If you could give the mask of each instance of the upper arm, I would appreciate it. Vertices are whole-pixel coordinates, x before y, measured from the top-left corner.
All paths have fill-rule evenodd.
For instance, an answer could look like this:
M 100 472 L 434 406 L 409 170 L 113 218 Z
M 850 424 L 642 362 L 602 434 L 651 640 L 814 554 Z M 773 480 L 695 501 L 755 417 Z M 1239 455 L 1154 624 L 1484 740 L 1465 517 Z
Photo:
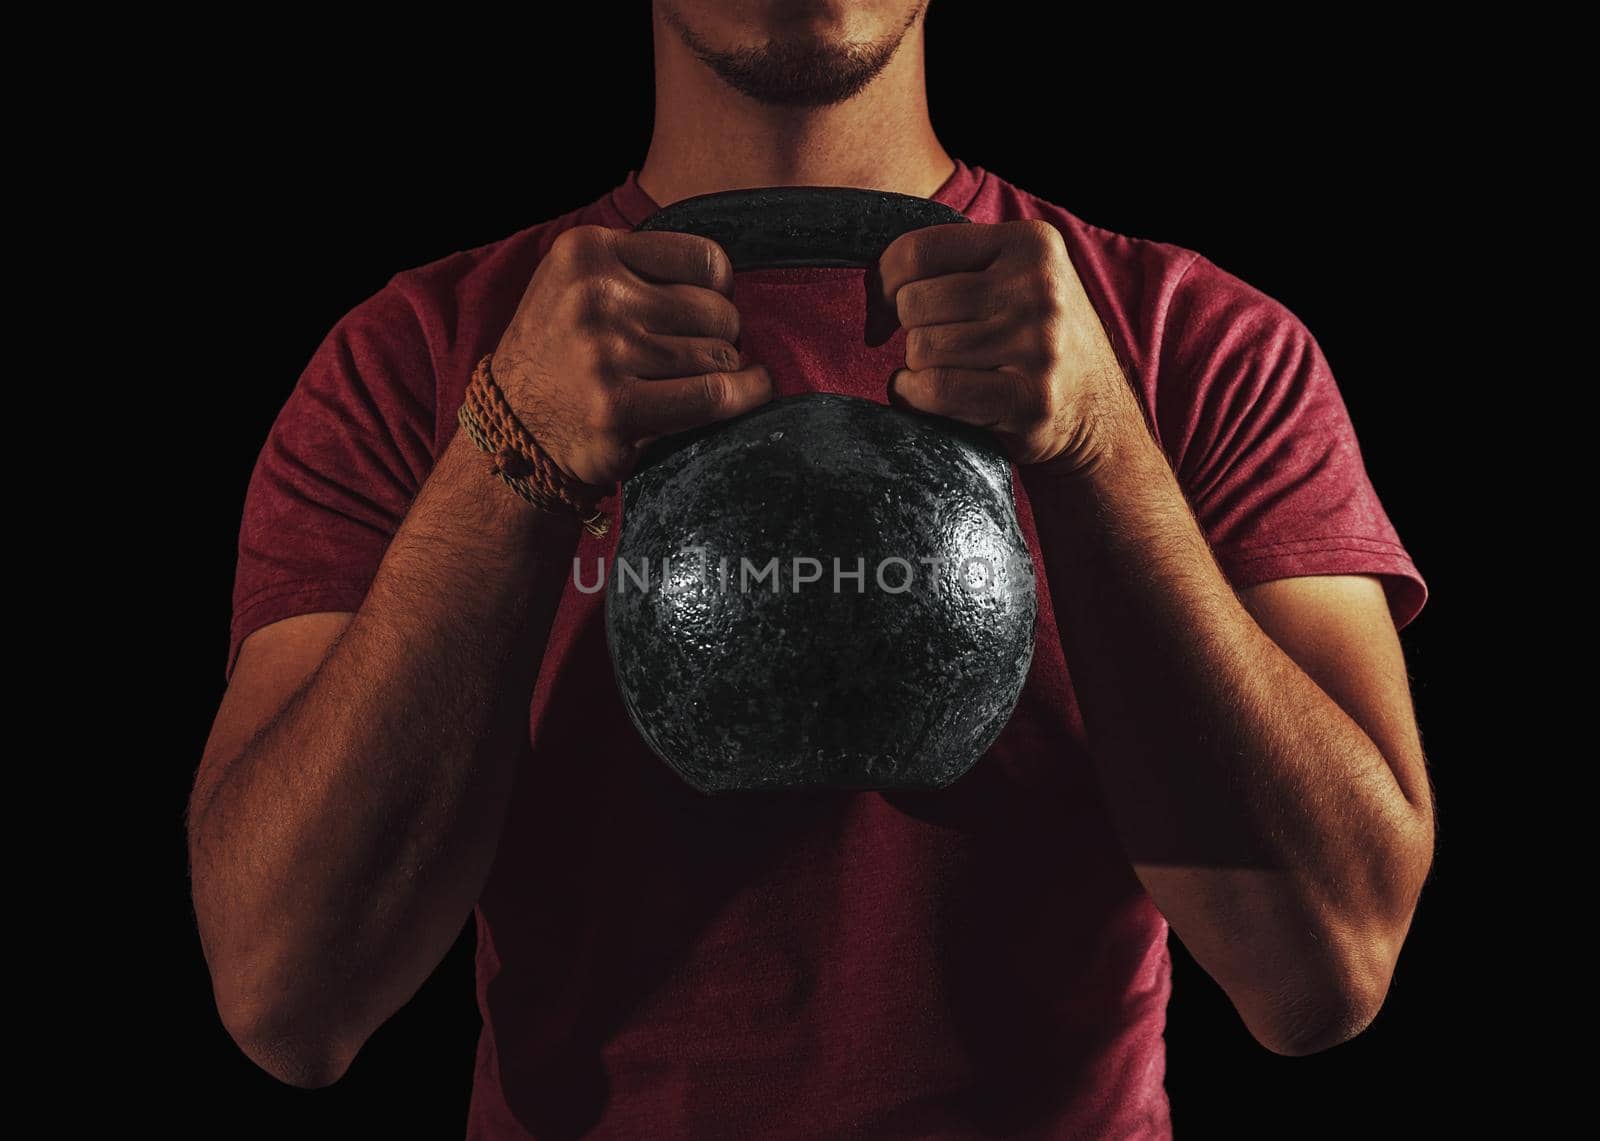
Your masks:
M 1367 735 L 1383 755 L 1406 799 L 1431 826 L 1431 795 L 1398 632 L 1417 616 L 1427 600 L 1427 585 L 1397 532 L 1369 476 L 1350 413 L 1322 348 L 1305 324 L 1284 305 L 1202 257 L 1192 259 L 1167 292 L 1155 359 L 1154 396 L 1158 435 L 1218 565 L 1255 621 Z
M 1432 803 L 1423 750 L 1414 711 L 1405 659 L 1383 585 L 1376 576 L 1361 574 L 1333 574 L 1281 578 L 1240 589 L 1239 599 L 1260 627 L 1371 738 L 1388 763 L 1403 794 L 1425 819 L 1431 819 Z
M 190 811 L 207 804 L 223 767 L 272 721 L 313 673 L 361 604 L 391 539 L 432 465 L 436 386 L 429 341 L 398 277 L 345 314 L 326 334 L 287 397 L 262 444 L 247 487 L 240 525 L 225 670 L 228 685 L 212 726 L 195 781 Z
M 1369 476 L 1349 410 L 1320 345 L 1305 324 L 1283 305 L 1202 257 L 1195 259 L 1172 288 L 1165 310 L 1155 361 L 1155 407 L 1160 439 L 1221 568 L 1237 590 L 1284 579 L 1302 582 L 1301 587 L 1274 587 L 1263 595 L 1314 595 L 1324 607 L 1337 605 L 1335 594 L 1372 588 L 1316 580 L 1352 575 L 1371 576 L 1380 586 L 1395 628 L 1402 629 L 1423 609 L 1428 587 L 1397 532 Z
M 427 333 L 398 277 L 343 316 L 323 339 L 275 418 L 252 471 L 241 516 L 226 668 L 231 678 L 247 638 L 285 620 L 309 614 L 351 613 L 359 608 L 395 532 L 432 467 L 436 422 L 437 378 Z

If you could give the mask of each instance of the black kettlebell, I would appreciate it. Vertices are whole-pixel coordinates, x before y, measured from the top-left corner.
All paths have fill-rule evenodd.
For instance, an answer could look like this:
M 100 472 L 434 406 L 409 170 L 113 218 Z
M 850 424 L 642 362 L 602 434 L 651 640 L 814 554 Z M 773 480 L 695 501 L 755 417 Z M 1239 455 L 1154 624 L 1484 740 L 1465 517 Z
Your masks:
M 739 790 L 943 788 L 967 772 L 1001 732 L 1016 703 L 1031 664 L 1036 618 L 1036 575 L 1016 514 L 1009 462 L 986 434 L 946 420 L 843 395 L 811 394 L 778 399 L 731 421 L 657 442 L 623 487 L 622 529 L 607 584 L 606 633 L 617 682 L 632 721 L 657 756 L 703 793 Z M 861 189 L 786 187 L 711 193 L 665 207 L 637 228 L 698 233 L 720 243 L 736 270 L 783 266 L 870 267 L 897 235 L 926 226 L 967 219 L 929 199 Z

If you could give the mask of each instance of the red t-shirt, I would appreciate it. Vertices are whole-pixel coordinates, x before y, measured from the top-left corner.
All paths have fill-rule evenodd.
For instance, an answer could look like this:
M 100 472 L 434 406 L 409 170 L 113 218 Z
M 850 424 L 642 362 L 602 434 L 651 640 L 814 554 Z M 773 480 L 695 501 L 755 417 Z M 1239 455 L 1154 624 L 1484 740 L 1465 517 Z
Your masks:
M 1163 1034 L 1170 975 L 1166 925 L 1121 851 L 1097 786 L 1048 597 L 1042 595 L 1032 670 L 1009 726 L 974 769 L 947 791 L 704 797 L 681 782 L 640 741 L 616 693 L 603 634 L 603 598 L 567 585 L 530 710 L 530 739 L 495 864 L 477 909 L 477 994 L 482 1016 L 468 1137 L 1168 1137 Z M 1041 217 L 1057 227 L 1226 574 L 1237 587 L 1297 574 L 1380 574 L 1401 627 L 1421 610 L 1427 590 L 1370 484 L 1344 404 L 1318 344 L 1291 311 L 1188 249 L 1101 230 L 981 169 L 961 164 L 935 196 L 979 223 Z M 630 228 L 656 209 L 632 173 L 615 191 L 576 212 L 397 275 L 328 333 L 273 426 L 249 485 L 241 535 L 227 671 L 251 631 L 298 613 L 357 610 L 396 527 L 455 427 L 455 413 L 476 359 L 494 348 L 540 258 L 562 230 L 578 223 Z M 865 304 L 859 269 L 746 271 L 735 281 L 746 346 L 785 394 L 816 389 L 884 400 L 886 378 L 904 359 L 904 332 L 877 349 L 860 344 Z M 616 533 L 581 541 L 585 567 L 611 552 Z M 1032 512 L 1021 496 L 1021 522 L 1038 559 Z

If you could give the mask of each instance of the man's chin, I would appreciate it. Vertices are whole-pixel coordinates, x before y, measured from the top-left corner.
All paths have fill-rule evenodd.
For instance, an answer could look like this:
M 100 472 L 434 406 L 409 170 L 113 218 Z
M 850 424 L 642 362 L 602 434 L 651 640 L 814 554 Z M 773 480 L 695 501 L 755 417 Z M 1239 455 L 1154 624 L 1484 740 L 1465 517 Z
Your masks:
M 841 103 L 860 93 L 887 65 L 899 45 L 899 39 L 863 43 L 810 38 L 770 42 L 762 47 L 726 52 L 699 52 L 701 59 L 730 86 L 758 102 L 773 106 L 818 107 Z

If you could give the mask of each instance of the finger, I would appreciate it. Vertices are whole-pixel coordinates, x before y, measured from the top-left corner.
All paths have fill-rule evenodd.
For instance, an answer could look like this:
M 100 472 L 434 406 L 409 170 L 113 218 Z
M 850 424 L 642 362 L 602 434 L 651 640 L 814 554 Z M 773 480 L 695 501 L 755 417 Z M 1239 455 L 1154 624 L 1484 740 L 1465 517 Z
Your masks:
M 717 243 L 703 236 L 679 233 L 646 231 L 618 235 L 615 247 L 617 257 L 626 267 L 645 280 L 656 283 L 693 285 L 732 297 L 733 269 L 727 255 Z
M 896 238 L 885 250 L 878 262 L 878 284 L 882 301 L 893 307 L 899 290 L 911 282 L 950 274 L 981 271 L 993 263 L 1001 253 L 1005 230 L 1003 226 L 967 223 L 950 223 L 913 231 Z
M 939 367 L 969 369 L 991 369 L 1019 363 L 1020 347 L 1013 343 L 1019 338 L 1014 322 L 1002 319 L 991 319 L 986 321 L 920 326 L 909 329 L 906 341 L 906 368 L 915 371 Z
M 627 357 L 619 363 L 623 374 L 634 378 L 654 380 L 693 377 L 704 374 L 737 371 L 742 363 L 739 351 L 731 342 L 715 338 L 682 336 L 645 336 L 630 345 Z
M 892 402 L 932 414 L 942 416 L 979 427 L 1005 431 L 1018 421 L 1029 399 L 1027 378 L 1003 369 L 970 369 L 941 367 L 920 370 L 900 369 L 891 377 L 889 389 Z
M 896 296 L 896 307 L 899 324 L 908 329 L 921 326 L 983 320 L 1013 309 L 1004 284 L 992 274 L 981 272 L 962 272 L 911 282 L 902 287 Z
M 739 370 L 715 372 L 676 379 L 642 380 L 626 385 L 623 399 L 623 417 L 627 434 L 638 443 L 733 417 L 764 403 L 774 395 L 772 381 L 764 366 L 752 365 Z
M 647 333 L 668 336 L 697 336 L 737 342 L 741 331 L 741 320 L 737 309 L 729 298 L 707 288 L 691 285 L 645 285 L 626 299 L 626 306 Z

